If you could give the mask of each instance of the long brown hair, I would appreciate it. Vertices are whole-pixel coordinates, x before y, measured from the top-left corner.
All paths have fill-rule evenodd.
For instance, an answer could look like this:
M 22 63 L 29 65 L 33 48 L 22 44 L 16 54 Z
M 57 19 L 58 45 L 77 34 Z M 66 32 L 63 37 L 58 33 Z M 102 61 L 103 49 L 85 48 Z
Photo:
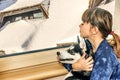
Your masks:
M 113 39 L 110 41 L 108 41 L 113 48 L 118 58 L 120 58 L 120 38 L 117 34 L 113 33 L 111 34 L 112 30 L 112 21 L 113 23 L 112 18 L 112 14 L 106 10 L 99 8 L 89 8 L 91 9 L 87 9 L 83 14 L 82 19 L 83 22 L 87 22 L 88 23 L 89 21 L 92 26 L 97 26 L 102 35 L 102 36 L 105 40 L 108 36 L 110 34 L 113 35 Z
M 120 59 L 120 38 L 117 34 L 113 32 L 111 35 L 114 37 L 112 39 L 108 39 L 108 41 L 113 48 L 118 58 Z

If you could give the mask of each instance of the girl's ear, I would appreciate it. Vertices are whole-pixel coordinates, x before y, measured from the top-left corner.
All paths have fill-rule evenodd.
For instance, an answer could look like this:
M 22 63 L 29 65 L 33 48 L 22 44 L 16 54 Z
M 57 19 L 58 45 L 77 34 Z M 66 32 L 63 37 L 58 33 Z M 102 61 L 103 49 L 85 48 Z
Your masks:
M 91 31 L 93 35 L 97 34 L 99 30 L 98 31 L 98 27 L 95 26 L 91 28 Z

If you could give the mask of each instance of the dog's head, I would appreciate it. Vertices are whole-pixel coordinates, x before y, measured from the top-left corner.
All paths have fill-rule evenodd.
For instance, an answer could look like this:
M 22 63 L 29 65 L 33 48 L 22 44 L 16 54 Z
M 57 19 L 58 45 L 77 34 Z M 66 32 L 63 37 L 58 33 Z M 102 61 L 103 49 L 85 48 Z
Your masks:
M 71 64 L 77 61 L 81 56 L 86 49 L 85 42 L 81 41 L 79 43 L 71 46 L 66 50 L 64 51 L 59 51 L 58 50 L 57 55 L 61 63 L 66 63 Z

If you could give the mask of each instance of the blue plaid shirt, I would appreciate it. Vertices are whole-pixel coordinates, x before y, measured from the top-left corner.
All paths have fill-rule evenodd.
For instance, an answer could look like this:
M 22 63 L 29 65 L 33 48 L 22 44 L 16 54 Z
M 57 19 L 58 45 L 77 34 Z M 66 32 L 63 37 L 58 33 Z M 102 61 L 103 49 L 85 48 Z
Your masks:
M 103 40 L 99 46 L 95 54 L 94 62 L 94 66 L 91 74 L 90 80 L 120 80 L 120 64 L 112 48 L 106 40 Z

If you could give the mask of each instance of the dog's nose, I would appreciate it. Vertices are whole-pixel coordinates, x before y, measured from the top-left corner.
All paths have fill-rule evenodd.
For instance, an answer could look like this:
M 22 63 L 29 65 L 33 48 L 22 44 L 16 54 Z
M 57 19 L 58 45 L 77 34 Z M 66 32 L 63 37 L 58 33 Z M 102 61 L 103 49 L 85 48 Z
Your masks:
M 57 52 L 57 55 L 60 55 L 60 52 Z

